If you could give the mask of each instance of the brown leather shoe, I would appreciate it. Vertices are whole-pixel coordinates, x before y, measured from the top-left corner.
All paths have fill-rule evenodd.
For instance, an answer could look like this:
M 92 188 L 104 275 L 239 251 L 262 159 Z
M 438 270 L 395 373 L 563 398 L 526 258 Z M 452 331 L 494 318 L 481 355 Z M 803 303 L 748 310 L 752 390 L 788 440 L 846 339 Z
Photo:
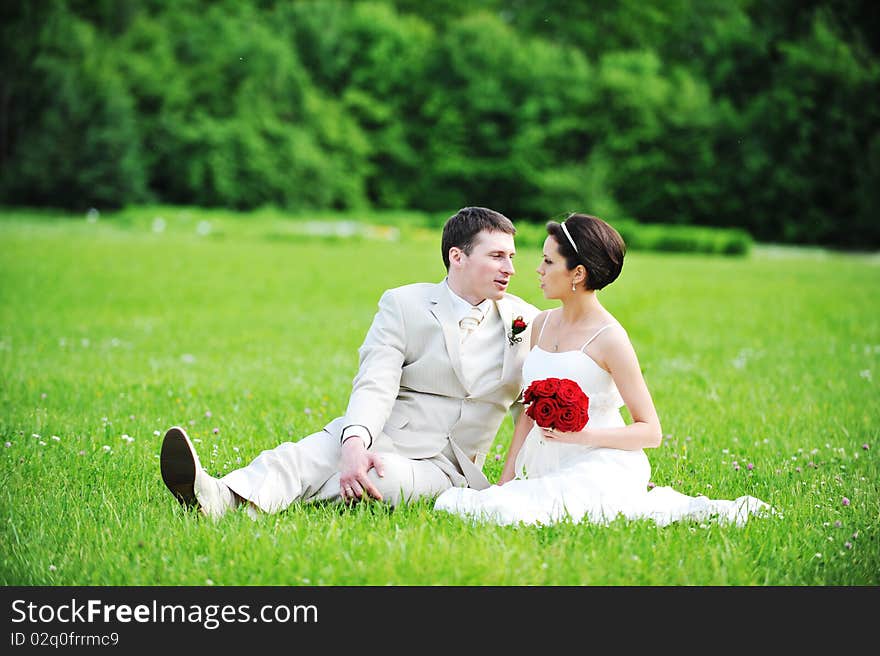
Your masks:
M 216 520 L 235 506 L 235 496 L 229 488 L 219 480 L 211 476 L 202 468 L 194 447 L 183 428 L 175 426 L 169 429 L 164 436 L 160 457 L 160 467 L 163 480 L 167 487 L 182 504 L 188 507 L 197 507 L 204 514 Z

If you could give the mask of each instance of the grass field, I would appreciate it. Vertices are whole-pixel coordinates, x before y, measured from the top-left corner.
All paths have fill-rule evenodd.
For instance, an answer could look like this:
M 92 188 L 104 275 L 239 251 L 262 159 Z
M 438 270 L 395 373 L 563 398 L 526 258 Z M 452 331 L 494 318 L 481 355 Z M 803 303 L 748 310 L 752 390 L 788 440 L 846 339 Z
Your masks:
M 162 484 L 157 460 L 162 433 L 172 424 L 187 426 L 209 471 L 221 475 L 280 442 L 313 433 L 344 410 L 357 363 L 357 352 L 383 289 L 415 281 L 438 281 L 443 275 L 438 232 L 378 230 L 352 238 L 308 236 L 276 216 L 226 219 L 220 214 L 163 207 L 94 220 L 7 211 L 0 218 L 0 584 L 15 585 L 876 585 L 880 582 L 880 406 L 874 377 L 880 377 L 880 258 L 759 247 L 748 259 L 630 252 L 621 278 L 599 297 L 629 330 L 663 424 L 664 445 L 648 452 L 654 483 L 719 498 L 751 494 L 772 503 L 783 516 L 750 521 L 744 528 L 687 522 L 660 529 L 649 522 L 511 528 L 474 526 L 433 510 L 427 501 L 391 511 L 381 506 L 302 506 L 254 521 L 237 512 L 217 524 L 183 511 Z M 520 249 L 512 292 L 546 309 L 536 281 L 537 250 Z M 508 420 L 496 437 L 496 453 L 501 457 L 513 431 Z M 485 472 L 497 480 L 501 463 L 490 456 Z

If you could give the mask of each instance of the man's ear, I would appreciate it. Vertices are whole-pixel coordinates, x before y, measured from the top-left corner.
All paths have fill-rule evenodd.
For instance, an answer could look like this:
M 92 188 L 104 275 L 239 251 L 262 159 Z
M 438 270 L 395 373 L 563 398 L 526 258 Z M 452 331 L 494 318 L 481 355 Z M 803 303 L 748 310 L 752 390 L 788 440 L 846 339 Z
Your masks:
M 452 246 L 449 251 L 449 258 L 450 266 L 457 265 L 455 266 L 460 266 L 464 253 L 458 246 Z

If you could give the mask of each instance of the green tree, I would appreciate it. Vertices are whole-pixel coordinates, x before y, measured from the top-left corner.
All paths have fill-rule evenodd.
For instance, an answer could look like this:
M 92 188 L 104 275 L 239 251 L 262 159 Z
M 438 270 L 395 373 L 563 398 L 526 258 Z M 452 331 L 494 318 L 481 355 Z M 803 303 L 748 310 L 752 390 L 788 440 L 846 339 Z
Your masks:
M 369 167 L 365 177 L 369 201 L 380 207 L 412 207 L 414 200 L 410 182 L 419 175 L 424 166 L 423 158 L 416 148 L 420 128 L 416 118 L 423 104 L 425 87 L 420 81 L 424 74 L 427 58 L 435 40 L 434 32 L 427 23 L 416 17 L 401 17 L 389 5 L 378 3 L 358 3 L 350 7 L 338 2 L 310 2 L 279 7 L 277 24 L 285 26 L 312 78 L 323 94 L 338 101 L 343 112 L 355 121 L 368 142 Z
M 269 14 L 239 3 L 210 4 L 204 11 L 184 11 L 177 5 L 153 16 L 141 15 L 123 38 L 120 61 L 145 120 L 144 139 L 151 152 L 151 186 L 171 201 L 248 208 L 271 203 L 290 208 L 361 207 L 366 203 L 365 185 L 368 145 L 356 123 L 347 115 L 339 102 L 319 94 L 292 46 L 275 27 Z
M 3 161 L 3 196 L 7 202 L 46 204 L 71 208 L 118 206 L 147 199 L 145 172 L 141 157 L 134 106 L 119 75 L 110 62 L 107 40 L 90 25 L 69 12 L 63 2 L 58 2 L 46 13 L 33 46 L 33 61 L 23 63 L 30 76 L 15 75 L 4 92 L 8 102 L 3 116 L 14 117 L 14 128 L 5 130 L 6 146 Z M 24 24 L 28 23 L 29 13 L 25 10 L 20 16 Z M 15 42 L 28 41 L 30 35 L 15 38 Z M 34 112 L 22 121 L 24 111 Z
M 752 222 L 746 226 L 759 238 L 806 243 L 830 243 L 856 246 L 880 241 L 874 210 L 867 210 L 863 199 L 871 197 L 878 183 L 876 161 L 872 146 L 880 134 L 880 110 L 873 100 L 880 97 L 880 69 L 876 61 L 864 57 L 834 32 L 829 21 L 819 13 L 813 18 L 812 32 L 807 39 L 779 44 L 780 61 L 774 68 L 773 82 L 765 93 L 755 96 L 742 113 L 750 136 L 745 142 L 742 189 L 747 190 L 754 211 Z

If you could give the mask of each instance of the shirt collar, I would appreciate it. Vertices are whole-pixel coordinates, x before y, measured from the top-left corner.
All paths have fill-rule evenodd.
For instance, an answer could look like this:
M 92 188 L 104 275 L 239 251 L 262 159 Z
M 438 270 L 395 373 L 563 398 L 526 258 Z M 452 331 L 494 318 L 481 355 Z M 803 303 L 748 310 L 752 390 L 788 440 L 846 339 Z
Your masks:
M 470 302 L 462 298 L 455 293 L 448 284 L 448 280 L 444 280 L 447 291 L 452 299 L 453 305 L 456 315 L 459 320 L 464 317 L 469 315 L 472 306 Z M 487 298 L 477 305 L 482 312 L 485 318 L 492 306 L 492 301 Z

